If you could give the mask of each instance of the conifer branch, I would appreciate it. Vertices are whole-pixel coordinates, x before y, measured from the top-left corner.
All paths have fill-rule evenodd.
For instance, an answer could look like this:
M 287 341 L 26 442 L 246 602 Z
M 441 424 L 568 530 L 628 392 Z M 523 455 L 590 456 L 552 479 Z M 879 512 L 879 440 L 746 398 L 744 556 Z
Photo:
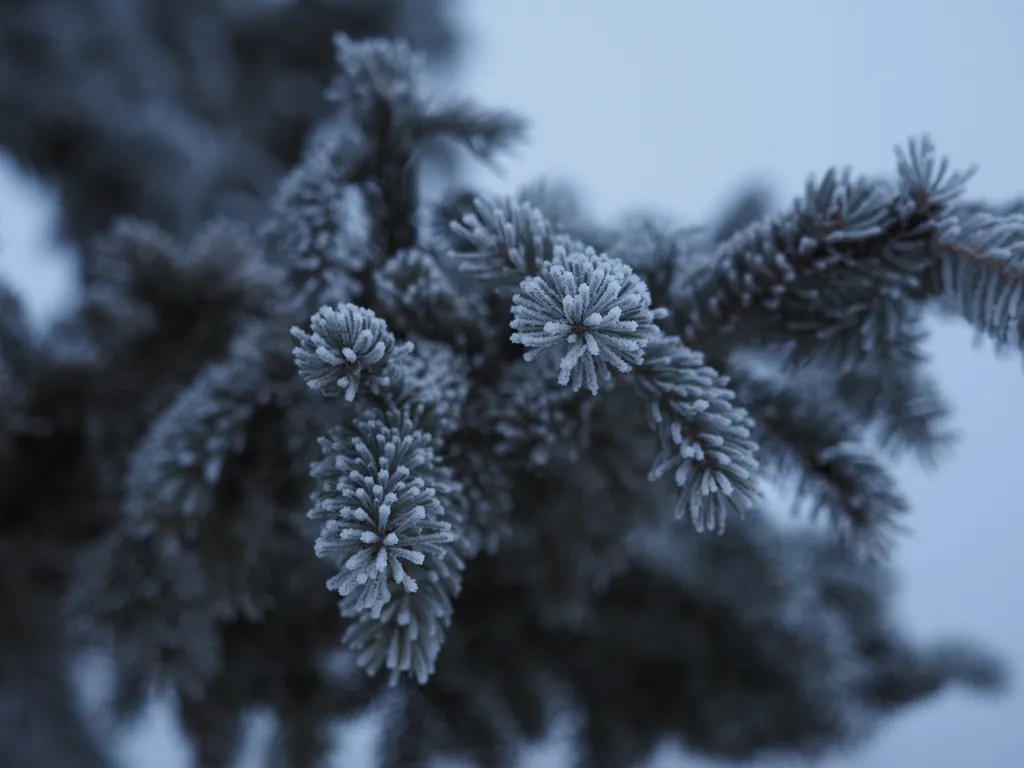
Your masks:
M 956 204 L 973 172 L 950 172 L 947 160 L 939 158 L 927 136 L 897 151 L 898 174 L 895 182 L 855 179 L 831 169 L 820 183 L 809 181 L 804 195 L 787 213 L 744 229 L 719 247 L 713 266 L 700 270 L 676 288 L 675 309 L 682 325 L 682 339 L 699 347 L 717 333 L 735 329 L 736 323 L 756 310 L 745 329 L 765 342 L 796 341 L 798 349 L 836 354 L 852 364 L 869 354 L 892 333 L 899 323 L 886 321 L 900 310 L 899 304 L 921 285 L 925 274 L 938 258 L 937 243 L 956 222 Z
M 93 640 L 107 636 L 113 641 L 119 677 L 138 680 L 145 691 L 154 685 L 181 691 L 191 696 L 201 696 L 208 680 L 220 670 L 222 647 L 217 625 L 228 615 L 220 613 L 221 605 L 211 601 L 206 569 L 197 552 L 178 536 L 136 538 L 128 530 L 116 529 L 83 554 L 67 601 L 75 635 Z
M 418 425 L 439 440 L 445 440 L 463 424 L 463 411 L 471 386 L 469 363 L 445 344 L 427 339 L 420 339 L 415 342 L 411 353 L 397 356 L 389 370 L 389 386 L 382 398 L 389 408 L 408 409 L 415 414 Z
M 926 369 L 927 357 L 922 348 L 928 338 L 919 312 L 908 317 L 900 331 L 889 340 L 887 355 L 866 360 L 861 365 L 842 371 L 837 378 L 834 370 L 819 369 L 820 376 L 812 376 L 807 388 L 822 387 L 826 391 L 834 391 L 839 400 L 861 424 L 876 428 L 881 447 L 895 456 L 909 450 L 927 467 L 933 468 L 955 441 L 956 433 L 949 424 L 950 408 L 933 377 Z
M 698 530 L 723 531 L 730 513 L 741 513 L 758 499 L 756 445 L 751 435 L 752 423 L 746 411 L 734 403 L 735 394 L 728 386 L 728 379 L 705 364 L 703 355 L 686 347 L 676 336 L 661 336 L 647 346 L 644 363 L 635 370 L 634 381 L 640 394 L 649 404 L 650 423 L 658 435 L 661 451 L 651 471 L 652 480 L 670 473 L 679 489 L 674 511 L 677 517 L 688 520 Z
M 557 459 L 574 463 L 589 444 L 589 412 L 594 398 L 556 383 L 560 365 L 558 355 L 548 353 L 533 362 L 517 360 L 506 367 L 495 388 L 485 390 L 472 400 L 466 420 L 468 426 L 482 438 L 495 455 L 512 465 L 536 472 L 552 464 L 558 465 Z
M 378 259 L 366 197 L 354 178 L 364 164 L 370 150 L 364 137 L 356 131 L 338 131 L 312 143 L 303 160 L 278 185 L 270 204 L 270 216 L 259 233 L 273 261 L 285 271 L 298 294 L 292 300 L 296 305 L 305 308 L 350 301 L 360 296 L 364 289 L 359 277 L 367 267 Z
M 324 457 L 311 471 L 320 484 L 309 517 L 323 522 L 315 550 L 317 556 L 334 564 L 340 571 L 328 581 L 327 588 L 340 594 L 342 614 L 356 620 L 346 633 L 346 644 L 360 652 L 359 663 L 372 675 L 385 665 L 392 673 L 392 683 L 403 673 L 409 673 L 424 683 L 433 668 L 451 612 L 451 600 L 458 592 L 463 564 L 452 546 L 461 532 L 453 530 L 446 505 L 459 488 L 437 454 L 433 437 L 417 428 L 408 411 L 370 412 L 355 419 L 350 436 L 338 430 L 320 441 Z
M 499 286 L 510 287 L 519 283 L 524 277 L 538 274 L 541 264 L 552 257 L 552 233 L 548 223 L 540 211 L 529 203 L 506 198 L 491 202 L 478 198 L 473 201 L 474 212 L 465 214 L 461 220 L 451 222 L 452 249 L 458 259 L 459 269 L 477 280 Z
M 424 142 L 436 139 L 445 139 L 463 145 L 481 160 L 493 164 L 498 156 L 506 153 L 523 139 L 526 129 L 526 123 L 522 118 L 509 112 L 483 109 L 473 101 L 465 100 L 428 108 L 417 122 L 417 139 Z
M 125 479 L 124 524 L 131 527 L 134 536 L 160 535 L 167 530 L 191 539 L 214 508 L 217 489 L 224 475 L 226 462 L 245 448 L 251 419 L 256 409 L 269 395 L 259 387 L 261 372 L 258 356 L 239 354 L 205 369 L 154 422 L 131 457 Z M 244 343 L 235 345 L 235 350 L 245 347 Z
M 420 336 L 445 342 L 461 352 L 493 345 L 496 332 L 485 305 L 485 297 L 474 286 L 457 284 L 435 254 L 419 248 L 401 251 L 374 273 L 374 293 L 382 315 L 394 331 L 409 336 Z
M 981 213 L 964 216 L 959 227 L 940 242 L 941 264 L 939 269 L 942 297 L 980 333 L 992 339 L 998 347 L 1024 349 L 1024 215 L 999 216 Z
M 874 459 L 868 446 L 863 444 L 862 429 L 843 412 L 815 395 L 813 390 L 800 386 L 803 382 L 772 381 L 747 372 L 737 377 L 737 396 L 749 408 L 755 423 L 754 434 L 760 446 L 759 457 L 761 465 L 781 479 L 796 479 L 796 511 L 805 509 L 814 517 L 825 514 L 844 543 L 871 557 L 883 557 L 892 549 L 894 533 L 901 531 L 901 519 L 909 510 L 907 502 L 897 491 L 895 482 L 888 470 Z

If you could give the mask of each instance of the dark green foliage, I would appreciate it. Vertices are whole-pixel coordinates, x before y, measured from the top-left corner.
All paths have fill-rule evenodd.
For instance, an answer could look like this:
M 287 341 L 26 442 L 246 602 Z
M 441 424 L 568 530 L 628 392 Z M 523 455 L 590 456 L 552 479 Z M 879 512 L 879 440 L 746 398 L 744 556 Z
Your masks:
M 608 227 L 586 219 L 568 187 L 537 185 L 497 201 L 463 190 L 432 207 L 419 199 L 425 149 L 441 141 L 464 146 L 485 160 L 521 137 L 521 120 L 465 102 L 438 105 L 424 93 L 420 61 L 404 43 L 339 37 L 330 113 L 312 130 L 300 160 L 271 195 L 268 219 L 255 228 L 218 219 L 184 240 L 133 220 L 117 224 L 96 250 L 85 303 L 41 344 L 28 343 L 13 300 L 0 305 L 0 350 L 13 397 L 0 427 L 6 469 L 49 474 L 50 489 L 0 488 L 26 519 L 58 498 L 109 523 L 101 538 L 75 556 L 65 608 L 79 639 L 112 648 L 123 715 L 151 689 L 174 693 L 199 765 L 227 766 L 237 751 L 241 715 L 262 706 L 277 717 L 271 764 L 299 768 L 326 765 L 329 725 L 387 700 L 389 717 L 383 750 L 388 768 L 423 766 L 436 754 L 464 755 L 484 768 L 511 766 L 524 740 L 543 737 L 557 713 L 576 718 L 581 766 L 616 768 L 636 765 L 667 735 L 706 755 L 734 759 L 817 756 L 860 742 L 891 712 L 957 682 L 992 690 L 1004 679 L 998 663 L 969 645 L 914 646 L 902 637 L 889 612 L 893 578 L 882 556 L 909 512 L 886 460 L 908 451 L 932 460 L 949 439 L 944 403 L 924 371 L 924 321 L 931 309 L 950 305 L 1002 344 L 1019 343 L 1021 218 L 960 200 L 967 175 L 948 172 L 926 138 L 900 151 L 894 180 L 868 180 L 831 170 L 788 209 L 769 215 L 761 192 L 742 198 L 712 227 L 687 229 L 645 214 Z M 828 528 L 784 532 L 763 513 L 762 482 L 795 482 L 798 502 L 832 521 Z M 64 457 L 52 442 L 73 437 L 79 449 Z

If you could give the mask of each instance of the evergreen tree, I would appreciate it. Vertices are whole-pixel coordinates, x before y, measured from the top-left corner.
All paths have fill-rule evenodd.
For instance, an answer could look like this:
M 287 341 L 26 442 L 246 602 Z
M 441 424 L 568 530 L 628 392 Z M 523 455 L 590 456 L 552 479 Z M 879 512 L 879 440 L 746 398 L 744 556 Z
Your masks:
M 1003 347 L 1020 347 L 1024 216 L 965 198 L 970 173 L 952 170 L 925 137 L 898 149 L 894 174 L 878 180 L 829 169 L 788 207 L 773 215 L 754 192 L 706 227 L 687 229 L 651 216 L 608 225 L 589 220 L 566 188 L 538 183 L 504 198 L 457 190 L 435 204 L 420 194 L 426 147 L 458 144 L 488 162 L 523 135 L 519 118 L 466 101 L 440 102 L 425 89 L 421 59 L 402 41 L 338 36 L 329 112 L 310 134 L 298 164 L 279 182 L 258 225 L 216 216 L 186 236 L 135 218 L 117 221 L 93 249 L 85 301 L 38 343 L 25 331 L 15 296 L 0 303 L 2 507 L 33 531 L 55 511 L 111 521 L 83 550 L 62 553 L 73 569 L 62 608 L 69 640 L 112 648 L 117 676 L 116 712 L 130 718 L 151 690 L 173 693 L 199 767 L 232 766 L 245 712 L 266 707 L 277 719 L 270 766 L 324 767 L 331 723 L 383 702 L 389 706 L 383 753 L 387 768 L 421 766 L 437 755 L 459 755 L 484 768 L 506 766 L 562 712 L 576 718 L 581 767 L 636 766 L 665 735 L 702 754 L 740 760 L 770 755 L 819 756 L 860 742 L 896 710 L 956 682 L 991 690 L 1003 683 L 1001 663 L 973 645 L 947 642 L 920 648 L 902 636 L 892 614 L 889 551 L 909 511 L 888 465 L 901 453 L 935 461 L 950 439 L 947 407 L 928 373 L 923 346 L 929 312 L 955 312 Z M 830 520 L 826 528 L 782 529 L 764 514 L 763 486 L 795 480 L 799 506 Z

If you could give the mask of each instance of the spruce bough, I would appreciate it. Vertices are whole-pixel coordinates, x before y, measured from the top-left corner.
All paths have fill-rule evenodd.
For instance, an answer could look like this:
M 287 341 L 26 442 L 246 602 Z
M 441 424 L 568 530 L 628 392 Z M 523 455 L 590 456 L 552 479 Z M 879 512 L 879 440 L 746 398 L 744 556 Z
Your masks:
M 909 510 L 888 468 L 892 457 L 907 452 L 932 461 L 950 441 L 946 405 L 927 372 L 922 346 L 929 311 L 955 312 L 1001 346 L 1021 347 L 1024 216 L 964 199 L 970 174 L 951 171 L 926 137 L 900 148 L 893 177 L 873 180 L 831 169 L 777 215 L 746 199 L 716 225 L 688 230 L 649 216 L 606 227 L 584 217 L 566 189 L 538 184 L 501 199 L 458 190 L 435 204 L 422 198 L 421 158 L 428 145 L 455 142 L 489 162 L 522 137 L 521 120 L 467 101 L 439 103 L 424 91 L 419 59 L 400 41 L 339 38 L 331 114 L 310 135 L 302 161 L 280 182 L 258 229 L 216 218 L 184 245 L 144 221 L 120 221 L 98 247 L 85 302 L 38 345 L 27 342 L 15 297 L 0 293 L 0 459 L 36 431 L 48 393 L 75 391 L 70 419 L 89 448 L 82 502 L 117 509 L 116 522 L 76 563 L 65 610 L 80 641 L 113 647 L 119 712 L 127 717 L 153 686 L 174 692 L 199 766 L 232 765 L 245 711 L 266 706 L 278 719 L 272 766 L 326 766 L 329 725 L 384 700 L 390 705 L 382 753 L 389 768 L 423 765 L 434 754 L 464 755 L 480 766 L 505 766 L 561 712 L 577 716 L 580 765 L 609 768 L 637 765 L 665 735 L 709 755 L 743 760 L 777 753 L 816 756 L 859 742 L 886 715 L 955 681 L 990 689 L 1002 682 L 1000 663 L 968 644 L 915 647 L 898 634 L 888 610 L 891 575 L 884 559 Z M 798 502 L 831 519 L 829 531 L 779 529 L 763 512 L 762 485 L 796 479 Z

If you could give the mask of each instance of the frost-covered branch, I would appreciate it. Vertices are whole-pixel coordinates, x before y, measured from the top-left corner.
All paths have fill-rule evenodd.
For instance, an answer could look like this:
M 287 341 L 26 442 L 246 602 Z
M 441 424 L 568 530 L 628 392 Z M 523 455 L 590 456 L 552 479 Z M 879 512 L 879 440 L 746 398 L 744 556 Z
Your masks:
M 174 537 L 140 539 L 118 528 L 82 555 L 78 575 L 67 599 L 76 634 L 92 639 L 109 636 L 112 641 L 119 678 L 144 680 L 144 691 L 153 683 L 182 690 L 191 695 L 201 695 L 206 682 L 218 669 L 222 659 L 218 623 L 228 616 L 220 612 L 221 606 L 211 601 L 206 567 L 195 551 Z
M 285 269 L 298 292 L 295 303 L 304 306 L 350 301 L 364 291 L 358 276 L 379 257 L 372 238 L 371 222 L 365 195 L 352 178 L 370 151 L 365 139 L 354 131 L 339 131 L 312 145 L 300 164 L 281 180 L 270 203 L 271 215 L 262 228 L 261 235 L 273 259 Z
M 275 260 L 289 270 L 299 289 L 296 306 L 310 308 L 357 299 L 368 289 L 378 266 L 419 244 L 417 156 L 432 142 L 446 140 L 465 145 L 479 155 L 491 158 L 515 140 L 522 131 L 521 121 L 505 113 L 488 110 L 468 100 L 436 108 L 424 96 L 422 58 L 401 40 L 355 40 L 341 33 L 334 39 L 338 70 L 326 95 L 337 111 L 314 130 L 301 163 L 280 184 L 272 201 L 272 215 L 261 231 Z
M 479 198 L 474 201 L 474 211 L 451 223 L 452 249 L 457 256 L 459 269 L 480 281 L 500 286 L 510 287 L 519 283 L 523 277 L 537 275 L 541 264 L 553 256 L 553 234 L 548 223 L 540 211 L 529 203 L 509 197 L 493 202 Z
M 1024 349 L 1024 214 L 998 216 L 983 213 L 965 216 L 957 229 L 949 233 L 941 245 L 941 265 L 938 271 L 941 278 L 942 298 L 952 306 L 980 333 L 992 339 L 998 346 L 1020 350 Z
M 588 447 L 591 396 L 558 384 L 557 377 L 560 366 L 558 355 L 549 353 L 532 362 L 519 359 L 507 366 L 496 387 L 482 391 L 470 404 L 469 424 L 486 442 L 487 446 L 510 465 L 529 469 L 534 472 L 552 464 L 558 465 L 557 458 L 574 463 Z
M 125 478 L 124 501 L 125 524 L 132 528 L 134 536 L 161 535 L 168 532 L 189 538 L 196 534 L 197 529 L 214 510 L 216 494 L 224 475 L 226 463 L 245 448 L 251 421 L 258 406 L 267 402 L 270 393 L 262 384 L 261 360 L 250 345 L 252 339 L 244 339 L 234 345 L 235 354 L 226 361 L 207 367 L 154 422 L 131 457 Z
M 418 120 L 418 131 L 420 140 L 427 141 L 438 138 L 461 144 L 482 160 L 493 163 L 499 155 L 504 154 L 520 142 L 525 134 L 526 122 L 514 113 L 484 109 L 472 101 L 465 100 L 429 108 Z
M 645 351 L 645 361 L 635 372 L 634 381 L 639 393 L 649 404 L 650 424 L 657 432 L 661 451 L 651 471 L 652 480 L 670 473 L 678 489 L 675 511 L 677 517 L 689 520 L 697 530 L 723 531 L 730 513 L 741 513 L 758 499 L 756 445 L 752 435 L 752 422 L 746 410 L 739 406 L 726 378 L 704 363 L 703 355 L 685 346 L 677 337 L 663 336 L 652 341 Z
M 920 286 L 926 272 L 939 259 L 939 242 L 956 223 L 956 204 L 972 173 L 951 172 L 946 161 L 938 157 L 930 140 L 924 138 L 897 152 L 898 172 L 895 181 L 874 181 L 831 169 L 820 182 L 809 181 L 804 195 L 785 213 L 743 229 L 719 247 L 713 264 L 679 282 L 675 289 L 674 307 L 682 324 L 682 339 L 699 346 L 714 335 L 735 328 L 737 322 L 749 317 L 741 332 L 768 342 L 794 341 L 803 354 L 828 352 L 856 363 L 862 356 L 874 354 L 899 324 L 888 320 L 900 311 L 899 303 Z
M 310 516 L 323 524 L 315 549 L 317 556 L 334 564 L 339 572 L 327 582 L 328 589 L 339 592 L 343 614 L 356 620 L 346 634 L 346 644 L 360 652 L 359 661 L 372 675 L 385 665 L 392 673 L 392 681 L 405 672 L 424 682 L 429 677 L 451 615 L 451 600 L 458 592 L 463 564 L 452 546 L 461 533 L 452 527 L 448 498 L 460 489 L 437 455 L 434 438 L 416 427 L 408 412 L 366 413 L 355 420 L 349 433 L 340 430 L 320 441 L 324 457 L 312 470 L 319 486 Z
M 807 509 L 812 516 L 826 514 L 844 542 L 871 556 L 886 555 L 892 545 L 892 534 L 900 528 L 909 505 L 898 491 L 891 473 L 873 457 L 873 449 L 862 440 L 863 422 L 853 422 L 848 414 L 820 396 L 823 388 L 816 391 L 805 382 L 767 379 L 748 372 L 736 377 L 736 394 L 750 411 L 755 423 L 754 434 L 760 447 L 759 456 L 762 465 L 782 479 L 794 479 L 797 509 Z
M 461 351 L 484 348 L 493 345 L 498 332 L 488 314 L 483 294 L 457 282 L 434 253 L 417 248 L 402 251 L 374 273 L 374 293 L 382 315 L 394 331 L 410 336 L 416 335 L 444 342 Z
M 919 312 L 917 317 L 908 317 L 900 332 L 890 340 L 891 353 L 880 359 L 870 359 L 835 376 L 835 371 L 823 370 L 808 383 L 808 387 L 821 387 L 818 391 L 833 392 L 858 422 L 876 428 L 882 448 L 894 454 L 910 451 L 927 467 L 934 467 L 955 441 L 956 433 L 950 424 L 951 410 L 934 377 L 927 369 L 928 357 L 923 347 L 928 339 L 923 317 Z

